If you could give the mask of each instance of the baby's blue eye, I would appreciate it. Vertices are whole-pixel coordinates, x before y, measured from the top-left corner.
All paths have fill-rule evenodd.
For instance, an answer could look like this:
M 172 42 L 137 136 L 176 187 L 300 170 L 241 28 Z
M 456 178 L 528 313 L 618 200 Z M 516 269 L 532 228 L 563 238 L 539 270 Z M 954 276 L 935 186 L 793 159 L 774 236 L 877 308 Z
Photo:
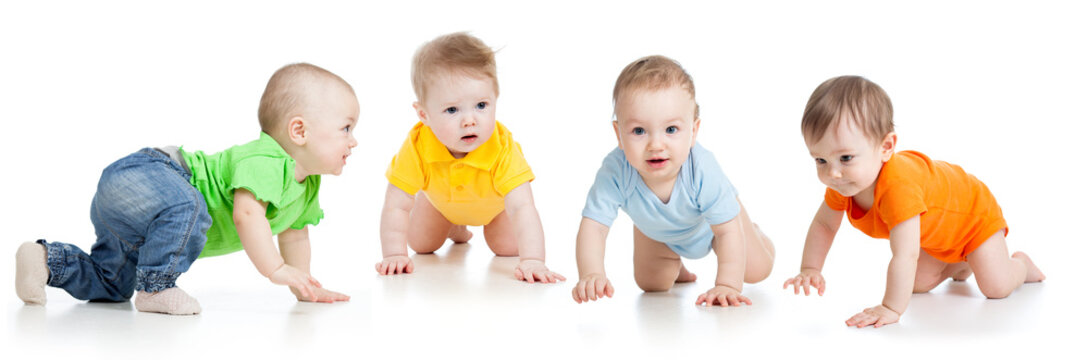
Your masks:
M 827 163 L 828 162 L 824 159 L 820 158 L 815 158 L 815 163 L 816 161 L 817 165 L 822 165 Z
M 345 126 L 342 130 L 346 132 L 350 132 L 351 128 L 351 127 L 352 126 L 349 125 Z
M 843 155 L 840 157 L 840 161 L 846 163 L 844 162 L 848 162 L 853 159 L 854 156 L 852 155 Z
M 443 110 L 443 111 L 448 114 L 453 114 L 457 113 L 458 109 L 455 107 L 450 107 Z
M 486 103 L 488 102 L 479 102 L 476 106 L 477 109 L 480 110 L 486 109 L 488 104 Z
M 641 127 L 637 127 L 633 129 L 632 132 L 635 135 L 641 135 L 645 134 L 645 129 L 644 129 Z
M 666 133 L 669 134 L 674 134 L 678 132 L 679 130 L 680 129 L 676 126 L 670 126 L 666 129 Z

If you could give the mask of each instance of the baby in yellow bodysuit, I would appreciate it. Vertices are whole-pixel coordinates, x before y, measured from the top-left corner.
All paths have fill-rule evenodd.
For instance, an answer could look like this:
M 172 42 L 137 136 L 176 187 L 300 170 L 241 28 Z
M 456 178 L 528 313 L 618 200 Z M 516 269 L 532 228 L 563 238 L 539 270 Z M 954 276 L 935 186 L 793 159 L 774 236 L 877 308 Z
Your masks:
M 413 106 L 420 121 L 414 126 L 386 172 L 389 181 L 381 221 L 382 261 L 376 264 L 377 273 L 385 275 L 413 272 L 414 267 L 407 253 L 406 245 L 418 253 L 431 253 L 440 248 L 447 238 L 457 243 L 468 242 L 472 235 L 465 226 L 484 226 L 485 241 L 497 256 L 520 256 L 520 261 L 514 270 L 515 277 L 526 282 L 553 282 L 565 280 L 563 276 L 549 270 L 544 263 L 545 252 L 543 230 L 533 199 L 530 184 L 534 176 L 509 130 L 495 119 L 498 90 L 494 52 L 479 39 L 465 33 L 454 33 L 439 37 L 423 45 L 414 56 L 412 68 L 412 84 L 418 99 Z

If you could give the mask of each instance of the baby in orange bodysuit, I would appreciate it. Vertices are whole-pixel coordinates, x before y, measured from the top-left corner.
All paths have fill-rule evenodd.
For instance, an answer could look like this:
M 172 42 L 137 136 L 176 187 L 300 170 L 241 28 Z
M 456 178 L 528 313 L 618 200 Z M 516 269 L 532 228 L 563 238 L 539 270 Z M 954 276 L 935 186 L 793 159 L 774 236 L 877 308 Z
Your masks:
M 858 76 L 841 76 L 825 81 L 811 95 L 803 115 L 802 130 L 806 144 L 816 164 L 819 180 L 827 186 L 824 203 L 817 212 L 807 235 L 800 274 L 784 282 L 784 288 L 793 285 L 795 294 L 802 288 L 807 295 L 813 286 L 821 296 L 826 286 L 820 271 L 845 212 L 852 225 L 871 237 L 889 239 L 893 255 L 889 265 L 886 292 L 881 304 L 864 310 L 845 321 L 848 326 L 880 326 L 896 322 L 906 309 L 911 293 L 927 292 L 948 278 L 963 280 L 974 273 L 981 292 L 989 298 L 1004 298 L 1023 283 L 1041 281 L 1046 278 L 1025 253 L 1017 252 L 1009 256 L 1005 239 L 1008 229 L 1000 208 L 987 186 L 957 165 L 935 160 L 915 151 L 895 152 L 897 136 L 894 130 L 891 101 L 878 85 Z

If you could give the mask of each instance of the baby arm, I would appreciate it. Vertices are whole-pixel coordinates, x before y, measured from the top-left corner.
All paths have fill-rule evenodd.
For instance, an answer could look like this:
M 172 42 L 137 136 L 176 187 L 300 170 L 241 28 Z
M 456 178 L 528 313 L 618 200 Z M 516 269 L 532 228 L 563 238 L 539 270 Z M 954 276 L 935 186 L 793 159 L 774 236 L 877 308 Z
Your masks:
M 545 256 L 545 248 L 543 228 L 533 200 L 530 184 L 526 182 L 512 190 L 504 197 L 505 208 L 515 229 L 515 233 L 520 261 L 515 270 L 515 275 L 518 279 L 532 283 L 538 281 L 551 283 L 559 281 L 565 281 L 565 277 L 548 269 L 544 264 Z
M 785 281 L 783 288 L 793 285 L 795 294 L 799 294 L 799 290 L 803 288 L 806 296 L 810 294 L 810 286 L 814 287 L 818 294 L 822 296 L 826 288 L 826 283 L 821 274 L 822 269 L 834 237 L 841 223 L 843 212 L 831 209 L 824 201 L 818 210 L 807 233 L 800 274 Z
M 576 259 L 580 275 L 579 280 L 572 291 L 572 295 L 577 304 L 613 295 L 614 289 L 605 275 L 604 260 L 605 241 L 610 227 L 583 216 L 577 235 L 576 246 Z
M 751 300 L 741 294 L 746 263 L 746 244 L 743 232 L 739 219 L 735 218 L 727 222 L 710 226 L 714 234 L 713 248 L 718 260 L 718 269 L 715 287 L 698 297 L 696 301 L 696 305 L 705 304 L 709 306 L 717 304 L 724 306 L 738 306 L 742 303 L 751 305 Z
M 310 270 L 311 251 L 310 242 L 308 238 L 308 228 L 304 228 L 300 230 L 294 229 L 288 229 L 277 235 L 280 251 L 286 264 L 309 274 Z M 350 297 L 340 293 L 322 288 L 314 288 L 314 294 L 317 298 L 312 301 L 321 302 L 325 302 L 348 301 Z M 290 287 L 293 294 L 301 301 L 308 301 L 312 299 L 304 297 L 298 289 Z
M 864 327 L 870 325 L 876 327 L 897 322 L 899 318 L 907 308 L 913 288 L 920 248 L 920 217 L 917 215 L 898 224 L 889 231 L 892 254 L 892 258 L 889 263 L 885 295 L 881 304 L 864 310 L 845 321 L 848 326 Z
M 272 235 L 270 226 L 265 216 L 267 204 L 256 199 L 251 192 L 243 188 L 239 188 L 234 190 L 234 198 L 233 221 L 235 225 L 241 242 L 246 253 L 259 272 L 275 284 L 287 285 L 296 289 L 306 298 L 316 301 L 315 289 L 320 288 L 320 283 L 307 272 L 287 264 L 284 259 L 277 251 L 272 241 Z
M 378 273 L 382 275 L 388 275 L 404 273 L 411 273 L 414 269 L 413 264 L 407 253 L 407 231 L 409 224 L 409 218 L 414 202 L 414 196 L 389 183 L 381 216 L 380 231 L 380 238 L 383 256 L 383 260 L 377 263 L 375 267 Z

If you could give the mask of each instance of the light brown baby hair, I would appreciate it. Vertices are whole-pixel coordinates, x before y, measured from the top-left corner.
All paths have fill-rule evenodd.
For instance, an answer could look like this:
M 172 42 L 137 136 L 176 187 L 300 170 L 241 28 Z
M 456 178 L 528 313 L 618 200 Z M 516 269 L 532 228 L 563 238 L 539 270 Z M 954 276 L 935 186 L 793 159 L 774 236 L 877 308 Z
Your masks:
M 420 47 L 414 55 L 411 72 L 412 85 L 418 100 L 422 102 L 425 98 L 427 81 L 442 72 L 473 77 L 491 79 L 497 96 L 498 92 L 497 72 L 494 51 L 479 39 L 464 32 L 458 32 L 437 37 Z
M 674 86 L 679 86 L 690 93 L 692 100 L 695 100 L 695 88 L 692 78 L 676 60 L 660 55 L 651 55 L 639 59 L 626 66 L 620 74 L 616 81 L 613 93 L 613 106 L 614 108 L 620 96 L 636 90 L 648 90 L 653 91 L 665 89 Z M 699 119 L 699 107 L 696 101 L 694 118 Z
M 275 72 L 269 80 L 261 99 L 258 111 L 258 117 L 262 131 L 271 135 L 276 132 L 283 122 L 295 116 L 301 115 L 308 105 L 314 102 L 311 98 L 318 86 L 343 86 L 354 95 L 353 88 L 343 79 L 329 71 L 317 66 L 306 63 L 294 63 L 282 67 Z
M 829 129 L 833 129 L 844 115 L 849 114 L 854 124 L 865 133 L 873 143 L 879 143 L 889 133 L 894 132 L 893 110 L 890 98 L 880 86 L 860 76 L 839 76 L 825 81 L 814 90 L 805 108 L 802 120 L 802 132 L 806 141 L 813 142 L 819 141 Z

